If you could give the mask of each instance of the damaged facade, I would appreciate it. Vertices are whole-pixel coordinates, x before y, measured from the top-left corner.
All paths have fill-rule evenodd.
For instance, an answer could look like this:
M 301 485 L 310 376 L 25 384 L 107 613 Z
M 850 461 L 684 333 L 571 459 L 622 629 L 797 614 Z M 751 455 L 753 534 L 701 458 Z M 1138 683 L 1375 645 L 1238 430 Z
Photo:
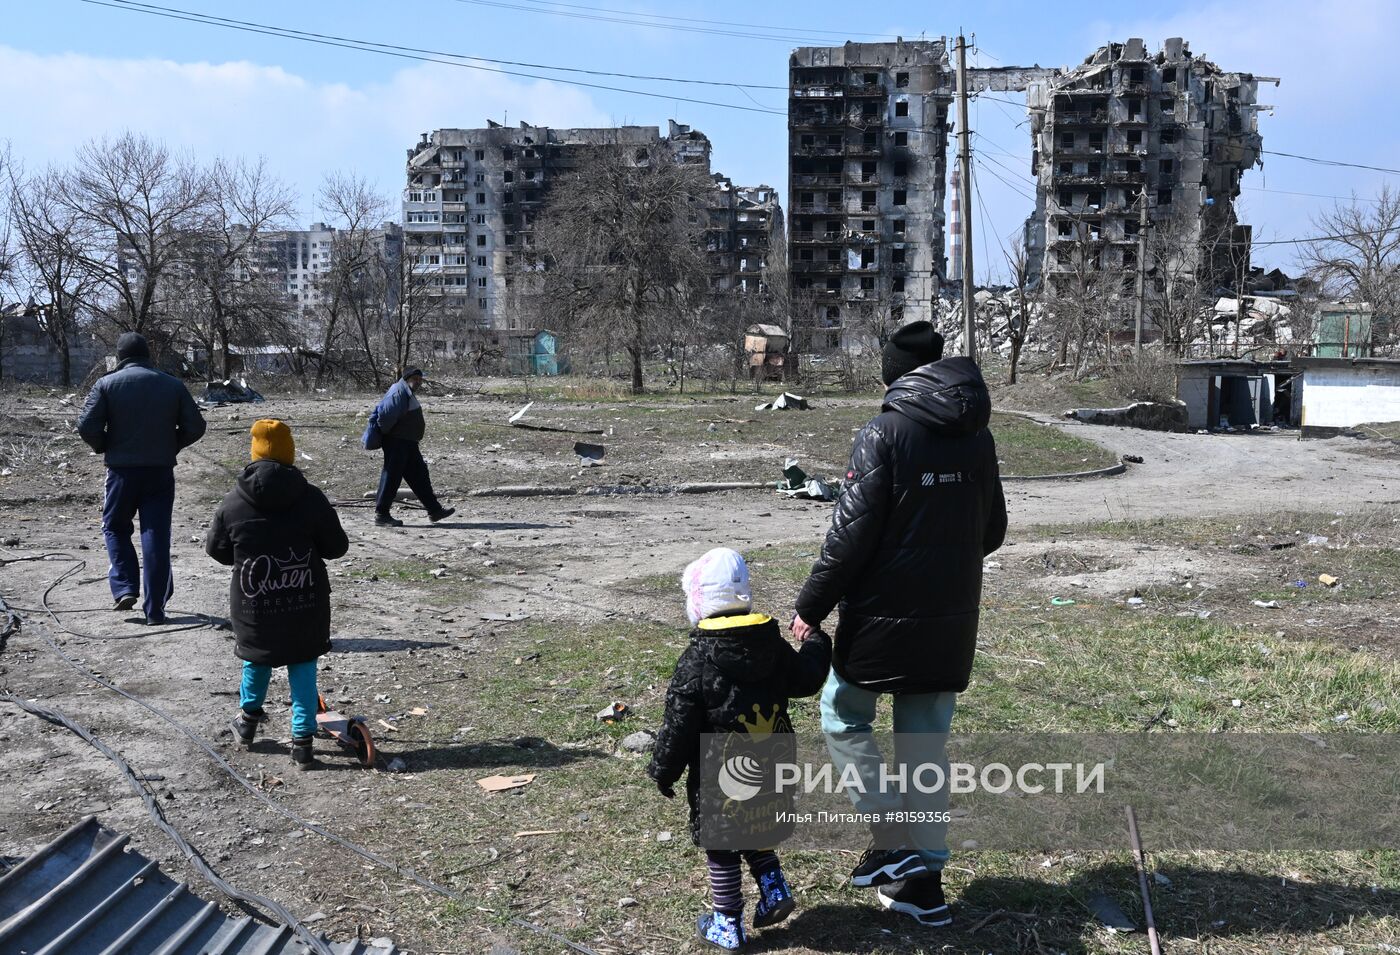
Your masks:
M 1031 268 L 1052 296 L 1086 274 L 1121 275 L 1125 318 L 1130 320 L 1139 260 L 1148 264 L 1144 296 L 1149 304 L 1166 293 L 1168 282 L 1184 278 L 1203 281 L 1205 288 L 1231 287 L 1248 266 L 1250 230 L 1237 222 L 1234 206 L 1243 172 L 1259 163 L 1262 145 L 1257 122 L 1259 83 L 1278 80 L 1225 70 L 1192 54 L 1183 39 L 1172 38 L 1154 55 L 1139 38 L 1102 47 L 1071 72 L 1029 83 L 1027 101 L 1034 136 L 1032 170 L 1038 180 L 1036 207 L 1025 228 Z M 1154 235 L 1169 253 L 1150 256 L 1145 246 Z M 1145 203 L 1147 233 L 1139 233 Z
M 708 211 L 709 217 L 705 240 L 711 266 L 711 289 L 716 292 L 761 292 L 767 290 L 769 268 L 782 268 L 784 249 L 784 225 L 783 214 L 776 190 L 766 185 L 751 187 L 735 186 L 730 179 L 720 174 L 713 174 L 714 187 Z
M 953 93 L 945 40 L 900 41 L 892 43 L 850 43 L 837 47 L 802 47 L 790 56 L 789 143 L 789 252 L 795 329 L 800 349 L 819 350 L 847 346 L 907 321 L 930 318 L 944 268 L 943 239 L 948 109 Z
M 523 123 L 513 128 L 489 121 L 485 129 L 444 128 L 425 135 L 408 152 L 403 214 L 406 254 L 413 256 L 418 270 L 434 273 L 431 291 L 449 299 L 436 321 L 443 331 L 430 335 L 448 351 L 461 351 L 467 338 L 488 332 L 492 338 L 511 338 L 532 331 L 511 304 L 530 271 L 543 267 L 536 255 L 534 226 L 554 180 L 575 169 L 600 148 L 625 147 L 635 150 L 635 162 L 666 161 L 710 167 L 711 145 L 705 134 L 672 120 L 664 134 L 658 127 L 554 128 Z M 767 187 L 741 188 L 717 176 L 707 241 L 712 248 L 715 288 L 757 287 L 761 283 L 767 257 L 746 254 L 752 243 L 756 253 L 766 249 L 771 231 L 783 227 L 775 192 Z

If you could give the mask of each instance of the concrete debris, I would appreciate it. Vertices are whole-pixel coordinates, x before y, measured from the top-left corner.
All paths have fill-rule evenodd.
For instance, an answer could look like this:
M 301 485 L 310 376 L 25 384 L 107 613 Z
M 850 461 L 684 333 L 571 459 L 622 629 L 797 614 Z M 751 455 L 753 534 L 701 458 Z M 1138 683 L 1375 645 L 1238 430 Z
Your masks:
M 649 730 L 640 730 L 623 738 L 621 742 L 622 748 L 630 752 L 643 753 L 651 751 L 655 745 L 656 734 Z
M 1118 904 L 1104 892 L 1100 891 L 1092 894 L 1088 900 L 1088 907 L 1090 911 L 1101 923 L 1112 931 L 1121 932 L 1137 932 L 1138 926 L 1122 909 Z
M 1187 432 L 1187 410 L 1184 403 L 1136 402 L 1128 406 L 1120 408 L 1083 408 L 1066 411 L 1064 417 L 1086 423 L 1171 432 Z
M 201 399 L 205 403 L 216 405 L 243 403 L 261 402 L 265 400 L 261 394 L 248 386 L 245 379 L 228 379 L 223 381 L 208 383 Z
M 838 496 L 837 490 L 820 478 L 811 478 L 798 464 L 797 459 L 787 459 L 783 470 L 784 480 L 777 483 L 777 492 L 793 499 L 804 499 L 820 501 L 834 501 Z

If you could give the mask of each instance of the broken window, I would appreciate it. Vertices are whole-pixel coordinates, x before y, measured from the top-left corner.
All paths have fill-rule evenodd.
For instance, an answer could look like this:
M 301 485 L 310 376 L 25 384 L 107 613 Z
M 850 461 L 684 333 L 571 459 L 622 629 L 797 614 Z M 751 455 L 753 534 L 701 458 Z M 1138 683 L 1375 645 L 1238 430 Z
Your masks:
M 841 199 L 840 193 L 836 191 L 830 191 L 826 193 L 826 200 L 829 204 L 834 205 L 839 203 Z
M 1160 189 L 1158 192 L 1157 201 L 1158 205 L 1168 205 L 1172 203 L 1172 199 L 1173 193 L 1171 189 Z
M 1130 120 L 1135 121 L 1142 121 L 1143 104 L 1141 99 L 1131 98 L 1126 101 L 1127 110 Z
M 872 232 L 875 228 L 875 220 L 871 219 L 862 220 L 861 228 L 863 232 Z
M 892 230 L 894 235 L 901 235 L 905 234 L 906 228 L 906 220 L 902 219 L 894 219 L 892 222 Z
M 892 262 L 897 264 L 906 262 L 906 250 L 903 248 L 896 248 L 891 250 L 891 258 Z
M 826 281 L 825 286 L 828 291 L 839 291 L 841 287 L 841 278 L 828 278 Z
M 486 256 L 476 256 L 476 263 L 478 267 L 485 267 L 487 263 Z
M 897 177 L 903 177 L 907 176 L 908 170 L 908 165 L 906 161 L 898 160 L 893 163 L 893 174 Z
M 1170 175 L 1173 171 L 1173 160 L 1169 158 L 1166 158 L 1159 160 L 1159 172 L 1163 175 Z
M 815 136 L 812 134 L 803 134 L 800 138 L 800 145 L 804 147 L 809 147 L 815 145 Z
M 1168 98 L 1163 98 L 1160 102 L 1160 109 L 1163 114 L 1175 114 L 1175 103 L 1174 99 Z
M 1071 190 L 1063 189 L 1058 192 L 1058 203 L 1063 207 L 1068 207 L 1073 205 L 1073 194 Z
M 484 161 L 485 157 L 485 151 L 481 149 L 476 149 L 474 155 L 475 159 L 478 161 Z
M 902 206 L 906 204 L 907 200 L 907 190 L 894 190 L 892 202 L 896 206 Z
M 1176 80 L 1176 67 L 1168 67 L 1163 69 L 1161 74 L 1163 84 L 1175 84 Z
M 826 310 L 826 316 L 828 320 L 835 321 L 839 320 L 840 314 L 840 310 L 838 306 L 828 306 Z
M 876 177 L 877 165 L 875 162 L 863 162 L 861 169 L 861 180 L 864 182 L 874 181 Z
M 1178 140 L 1178 130 L 1174 127 L 1170 128 L 1163 128 L 1160 132 L 1160 142 L 1163 144 L 1175 144 Z
M 862 141 L 862 145 L 866 148 L 878 148 L 878 143 L 876 134 L 872 132 L 867 132 L 863 134 Z
M 875 118 L 877 114 L 875 103 L 864 103 L 862 106 L 862 118 L 867 120 Z
M 903 316 L 903 306 L 892 306 L 890 309 L 890 318 L 893 323 L 897 324 L 902 322 Z
M 1130 70 L 1129 78 L 1131 83 L 1140 84 L 1145 81 L 1145 76 L 1144 69 L 1140 67 L 1135 67 Z
M 1071 220 L 1067 219 L 1059 219 L 1057 222 L 1057 236 L 1065 238 L 1073 237 L 1073 225 Z
M 909 86 L 909 73 L 905 72 L 896 72 L 896 86 L 900 88 Z
M 486 200 L 485 192 L 477 192 L 476 195 L 476 200 L 477 204 L 485 204 Z
M 1058 165 L 1058 173 L 1065 175 L 1073 175 L 1073 162 L 1069 161 L 1061 161 Z
M 1124 168 L 1127 173 L 1139 173 L 1141 170 L 1141 161 L 1137 159 L 1133 159 L 1124 161 Z
M 894 135 L 894 145 L 900 147 L 908 146 L 908 135 L 907 131 L 897 131 Z
M 1071 149 L 1075 146 L 1075 133 L 1062 133 L 1060 139 L 1060 144 L 1062 148 Z
M 903 293 L 905 290 L 905 278 L 901 276 L 892 279 L 891 286 L 892 293 Z
M 826 262 L 838 262 L 841 260 L 840 249 L 834 248 L 830 248 L 826 250 Z
M 1088 141 L 1091 149 L 1097 151 L 1102 151 L 1104 144 L 1104 137 L 1103 133 L 1097 132 L 1089 133 Z
M 648 151 L 643 148 L 635 150 L 635 161 L 639 163 L 644 163 L 648 161 L 649 155 Z
M 479 234 L 476 238 L 476 245 L 480 247 L 486 246 L 486 238 L 487 238 L 485 234 Z
M 876 195 L 875 191 L 863 191 L 861 197 L 861 204 L 863 209 L 873 208 L 876 203 Z
M 875 254 L 873 249 L 867 248 L 860 251 L 860 264 L 862 269 L 872 268 L 875 263 Z
M 899 99 L 895 105 L 895 116 L 900 117 L 907 117 L 909 114 L 909 102 L 905 99 Z
M 1137 261 L 1136 250 L 1129 248 L 1122 251 L 1122 263 L 1125 268 L 1134 266 Z
M 1097 209 L 1102 208 L 1103 198 L 1103 192 L 1096 190 L 1088 193 L 1086 197 L 1087 204 L 1090 208 Z
M 870 86 L 877 85 L 879 78 L 877 73 L 864 73 L 862 77 L 864 85 Z
M 1087 174 L 1091 177 L 1098 177 L 1101 173 L 1101 163 L 1095 162 L 1087 163 Z
M 809 248 L 804 248 L 799 251 L 799 261 L 813 261 L 813 250 Z
M 860 279 L 860 289 L 868 291 L 875 289 L 875 280 L 873 276 L 862 276 Z
M 513 182 L 513 172 L 507 169 L 504 173 L 504 182 L 508 183 Z M 478 173 L 478 182 L 483 181 L 483 177 Z
M 514 157 L 513 149 L 507 147 L 502 149 L 502 156 L 503 160 L 512 160 Z
M 1128 145 L 1133 146 L 1141 145 L 1142 141 L 1142 130 L 1132 130 L 1126 132 L 1126 141 Z

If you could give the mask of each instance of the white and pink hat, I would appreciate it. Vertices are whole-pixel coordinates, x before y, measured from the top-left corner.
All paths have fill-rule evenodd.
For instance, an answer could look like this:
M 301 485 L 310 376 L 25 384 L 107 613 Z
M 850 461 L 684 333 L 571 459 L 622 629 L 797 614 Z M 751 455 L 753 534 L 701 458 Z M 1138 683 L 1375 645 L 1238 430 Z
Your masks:
M 733 549 L 720 547 L 710 550 L 687 566 L 681 575 L 681 585 L 686 597 L 687 616 L 693 625 L 706 618 L 725 613 L 750 611 L 752 604 L 749 570 L 743 557 Z

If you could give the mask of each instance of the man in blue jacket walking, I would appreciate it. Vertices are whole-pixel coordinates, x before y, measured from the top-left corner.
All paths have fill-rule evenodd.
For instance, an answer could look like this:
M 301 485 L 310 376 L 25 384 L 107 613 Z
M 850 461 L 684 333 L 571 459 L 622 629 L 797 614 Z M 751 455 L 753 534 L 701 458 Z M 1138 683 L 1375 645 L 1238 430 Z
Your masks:
M 419 445 L 425 433 L 425 416 L 416 394 L 424 381 L 421 369 L 411 367 L 388 390 L 372 413 L 365 435 L 365 448 L 382 447 L 384 458 L 376 500 L 375 525 L 391 527 L 402 526 L 403 521 L 392 516 L 391 509 L 401 483 L 406 480 L 417 499 L 427 510 L 429 520 L 436 523 L 454 514 L 456 509 L 443 507 L 434 493 L 427 465 L 422 456 Z
M 109 558 L 109 580 L 115 611 L 134 608 L 139 592 L 147 624 L 165 623 L 165 606 L 173 592 L 170 550 L 175 483 L 174 470 L 178 452 L 202 438 L 206 423 L 184 383 L 151 367 L 149 345 L 142 335 L 126 332 L 117 341 L 117 369 L 97 380 L 77 421 L 77 432 L 94 451 L 104 455 L 107 471 L 102 525 Z M 133 518 L 140 515 L 141 563 L 132 544 Z

